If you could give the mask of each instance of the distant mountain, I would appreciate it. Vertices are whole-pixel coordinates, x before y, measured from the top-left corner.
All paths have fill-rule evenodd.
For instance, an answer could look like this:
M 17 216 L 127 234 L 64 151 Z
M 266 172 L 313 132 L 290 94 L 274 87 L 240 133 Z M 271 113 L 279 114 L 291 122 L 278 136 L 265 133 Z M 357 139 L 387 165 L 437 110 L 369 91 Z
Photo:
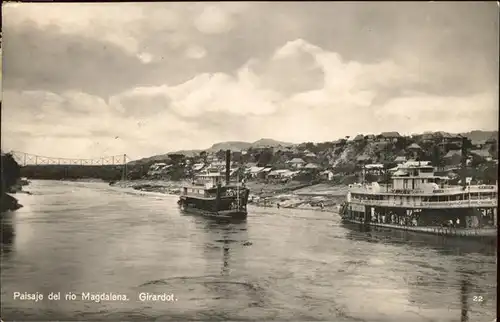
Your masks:
M 246 150 L 250 148 L 276 147 L 281 146 L 287 146 L 294 145 L 291 143 L 283 142 L 267 138 L 263 138 L 259 140 L 252 143 L 241 141 L 232 141 L 217 143 L 205 151 L 209 152 L 213 152 L 221 150 L 226 150 L 239 151 Z
M 475 130 L 473 131 L 461 133 L 460 134 L 474 141 L 476 141 L 487 140 L 493 136 L 498 138 L 498 131 L 487 131 Z
M 286 146 L 290 146 L 295 145 L 292 143 L 284 142 L 271 139 L 267 138 L 263 138 L 251 144 L 251 147 L 255 148 L 264 147 L 271 147 Z
M 239 151 L 248 149 L 252 144 L 252 143 L 240 141 L 227 141 L 229 142 L 224 142 L 216 143 L 206 150 L 208 152 L 215 152 L 221 150 L 226 150 Z
M 160 154 L 162 155 L 157 155 L 145 158 L 143 158 L 135 160 L 128 162 L 128 165 L 143 164 L 149 163 L 152 162 L 160 162 L 160 161 L 168 159 L 168 154 Z
M 173 154 L 183 154 L 186 156 L 191 157 L 201 152 L 201 151 L 214 152 L 221 150 L 225 150 L 238 151 L 246 150 L 250 148 L 272 147 L 285 146 L 290 146 L 294 144 L 290 143 L 284 142 L 267 138 L 263 138 L 259 140 L 252 143 L 248 142 L 240 141 L 231 141 L 216 143 L 207 149 L 203 150 L 182 150 L 154 156 L 137 160 L 132 161 L 128 164 L 132 165 L 135 164 L 140 164 L 164 160 L 168 159 L 168 155 Z

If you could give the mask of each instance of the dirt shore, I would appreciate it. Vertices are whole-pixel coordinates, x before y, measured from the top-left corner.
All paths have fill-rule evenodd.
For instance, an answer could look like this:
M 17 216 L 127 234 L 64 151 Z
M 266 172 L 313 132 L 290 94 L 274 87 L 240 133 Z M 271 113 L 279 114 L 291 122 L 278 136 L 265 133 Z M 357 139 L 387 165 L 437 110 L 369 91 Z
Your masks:
M 312 185 L 293 181 L 291 182 L 282 184 L 259 182 L 247 182 L 247 186 L 251 192 L 249 204 L 262 207 L 279 207 L 285 208 L 308 209 L 321 209 L 325 211 L 336 211 L 338 206 L 344 199 L 347 192 L 347 186 L 337 186 L 330 184 L 324 183 Z M 118 181 L 109 185 L 122 188 L 131 188 L 136 190 L 169 194 L 179 194 L 182 186 L 189 183 L 185 181 L 140 180 L 139 180 L 133 181 Z

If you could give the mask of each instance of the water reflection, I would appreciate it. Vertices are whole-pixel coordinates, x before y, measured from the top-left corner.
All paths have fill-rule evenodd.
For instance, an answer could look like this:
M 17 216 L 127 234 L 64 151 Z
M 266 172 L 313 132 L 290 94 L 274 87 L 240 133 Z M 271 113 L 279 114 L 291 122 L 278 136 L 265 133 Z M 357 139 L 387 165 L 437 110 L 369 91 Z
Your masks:
M 496 309 L 496 285 L 492 282 L 495 274 L 490 270 L 495 263 L 495 247 L 477 241 L 428 235 L 402 231 L 386 230 L 375 227 L 365 227 L 354 224 L 345 224 L 344 227 L 349 228 L 345 233 L 346 238 L 361 244 L 359 247 L 374 249 L 382 249 L 393 248 L 392 254 L 397 254 L 398 263 L 392 266 L 390 280 L 403 280 L 407 290 L 407 305 L 410 312 L 424 310 L 454 321 L 490 321 Z M 362 261 L 358 258 L 356 262 L 359 271 L 361 263 L 367 264 L 374 260 Z M 384 253 L 378 253 L 372 258 L 383 259 Z M 373 277 L 373 266 L 371 274 Z
M 12 212 L 8 212 L 0 214 L 1 240 L 1 247 L 2 255 L 6 255 L 10 254 L 14 245 L 15 237 L 15 233 L 13 220 L 14 220 Z
M 241 248 L 243 246 L 247 246 L 251 244 L 248 239 L 248 229 L 246 219 L 231 220 L 225 219 L 201 218 L 199 220 L 204 222 L 203 229 L 205 231 L 207 239 L 205 243 L 206 250 L 204 254 L 210 254 L 214 247 L 219 248 L 221 244 L 222 254 L 221 276 L 228 276 L 231 270 L 230 264 L 231 262 L 231 255 L 235 253 L 239 261 L 238 265 L 244 265 L 244 255 Z
M 258 306 L 262 301 L 262 289 L 253 278 L 248 278 L 248 272 L 245 268 L 246 264 L 246 248 L 251 245 L 248 236 L 248 228 L 246 220 L 225 220 L 196 216 L 191 216 L 190 220 L 194 224 L 196 233 L 196 243 L 201 250 L 201 258 L 200 265 L 203 269 L 203 275 L 196 280 L 191 280 L 189 285 L 196 282 L 200 287 L 198 292 L 204 294 L 202 299 L 197 300 L 196 307 L 199 316 L 206 320 L 214 320 L 231 319 L 232 315 L 245 311 L 250 307 Z
M 461 294 L 460 292 L 461 297 L 460 297 L 462 309 L 461 307 L 461 322 L 465 322 L 469 321 L 468 314 L 468 306 L 470 287 L 470 281 L 467 275 L 464 274 L 461 281 Z
M 444 255 L 454 255 L 478 253 L 489 256 L 494 256 L 496 253 L 496 243 L 490 243 L 484 242 L 478 239 L 467 239 L 461 238 L 440 236 L 429 234 L 425 234 L 408 231 L 395 230 L 379 227 L 373 227 L 351 223 L 342 223 L 343 227 L 347 228 L 345 237 L 351 240 L 362 241 L 372 243 L 376 243 L 408 245 L 421 248 L 430 248 Z
M 381 321 L 386 322 L 459 321 L 464 310 L 470 322 L 492 322 L 495 303 L 495 257 L 472 252 L 464 256 L 455 248 L 438 244 L 433 249 L 430 242 L 415 240 L 403 232 L 363 231 L 355 227 L 349 231 L 328 213 L 304 210 L 260 208 L 252 208 L 248 221 L 222 221 L 204 217 L 179 215 L 175 197 L 123 192 L 104 185 L 83 186 L 53 182 L 34 182 L 32 188 L 34 194 L 21 201 L 26 206 L 14 215 L 14 227 L 11 220 L 4 221 L 17 233 L 4 241 L 15 248 L 10 259 L 1 261 L 2 295 L 2 317 L 8 320 L 169 320 L 244 320 L 262 321 L 266 320 Z M 46 301 L 37 304 L 12 300 L 12 293 L 19 290 L 47 292 L 56 290 L 67 291 L 117 292 L 130 295 L 132 302 Z M 136 300 L 140 292 L 174 294 L 177 301 L 167 303 Z M 473 298 L 480 295 L 486 299 L 482 304 L 474 302 Z

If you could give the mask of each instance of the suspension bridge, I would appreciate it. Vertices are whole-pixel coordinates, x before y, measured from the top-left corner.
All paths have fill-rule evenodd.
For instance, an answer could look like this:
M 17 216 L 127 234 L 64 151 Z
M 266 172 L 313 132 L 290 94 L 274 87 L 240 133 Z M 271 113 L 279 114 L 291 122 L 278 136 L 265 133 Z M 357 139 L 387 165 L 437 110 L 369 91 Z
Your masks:
M 120 155 L 108 156 L 101 157 L 90 159 L 64 158 L 43 156 L 19 151 L 11 151 L 10 153 L 16 161 L 20 166 L 30 166 L 53 165 L 62 165 L 85 166 L 99 166 L 112 165 L 121 166 L 125 165 L 132 160 L 125 154 Z
M 28 178 L 39 179 L 68 179 L 91 178 L 98 178 L 106 180 L 123 180 L 135 175 L 142 175 L 143 169 L 141 166 L 135 167 L 128 165 L 131 160 L 126 154 L 93 158 L 66 158 L 45 156 L 18 151 L 9 152 L 21 167 L 21 175 Z

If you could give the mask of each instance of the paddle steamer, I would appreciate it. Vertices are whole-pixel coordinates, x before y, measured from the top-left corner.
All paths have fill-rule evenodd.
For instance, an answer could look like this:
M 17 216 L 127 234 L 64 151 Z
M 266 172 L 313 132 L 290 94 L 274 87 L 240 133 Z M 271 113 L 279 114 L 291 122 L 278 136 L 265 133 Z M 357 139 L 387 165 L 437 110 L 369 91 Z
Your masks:
M 392 176 L 392 183 L 384 186 L 375 183 L 350 185 L 346 200 L 340 207 L 340 214 L 344 222 L 361 224 L 369 226 L 383 227 L 450 236 L 469 237 L 478 237 L 490 240 L 496 240 L 497 234 L 497 185 L 473 185 L 462 175 L 461 186 L 447 185 L 448 178 L 435 175 L 434 167 L 430 165 L 428 161 L 409 161 L 398 166 L 397 171 Z
M 247 216 L 247 206 L 249 194 L 249 189 L 238 180 L 235 182 L 230 182 L 231 172 L 231 153 L 229 149 L 226 152 L 226 166 L 224 175 L 219 172 L 207 172 L 196 176 L 191 184 L 182 188 L 180 197 L 178 203 L 181 211 L 191 213 L 212 217 L 232 219 L 245 219 Z

